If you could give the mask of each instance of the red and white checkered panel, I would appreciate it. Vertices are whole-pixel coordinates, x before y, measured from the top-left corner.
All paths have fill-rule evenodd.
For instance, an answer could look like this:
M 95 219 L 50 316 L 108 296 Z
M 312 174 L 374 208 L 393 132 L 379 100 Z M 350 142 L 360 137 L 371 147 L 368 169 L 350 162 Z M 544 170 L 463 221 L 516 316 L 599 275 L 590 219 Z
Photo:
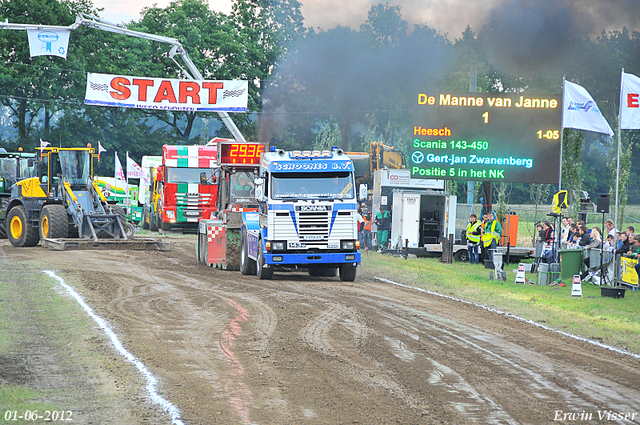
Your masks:
M 223 227 L 215 226 L 208 226 L 207 228 L 207 232 L 208 242 L 210 242 L 218 236 L 219 236 L 222 231 L 223 231 Z

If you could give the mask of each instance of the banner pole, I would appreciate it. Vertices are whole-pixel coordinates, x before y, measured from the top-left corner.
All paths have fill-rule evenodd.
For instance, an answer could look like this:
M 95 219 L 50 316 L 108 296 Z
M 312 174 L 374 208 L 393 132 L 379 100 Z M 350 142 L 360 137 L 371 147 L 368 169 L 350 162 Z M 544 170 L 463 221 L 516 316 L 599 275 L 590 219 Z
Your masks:
M 619 204 L 619 187 L 620 165 L 621 138 L 621 113 L 623 100 L 622 96 L 623 88 L 624 72 L 624 68 L 622 68 L 621 75 L 620 94 L 620 98 L 617 128 L 617 147 L 616 170 L 616 180 L 615 197 L 615 201 L 614 222 L 617 227 L 621 224 L 618 222 Z

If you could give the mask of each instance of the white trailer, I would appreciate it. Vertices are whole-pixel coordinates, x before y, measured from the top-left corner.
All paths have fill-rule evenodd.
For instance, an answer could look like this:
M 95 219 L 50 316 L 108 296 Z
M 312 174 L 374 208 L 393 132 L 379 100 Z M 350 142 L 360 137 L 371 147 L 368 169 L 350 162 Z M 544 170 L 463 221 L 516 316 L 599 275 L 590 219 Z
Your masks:
M 455 229 L 457 197 L 446 193 L 443 180 L 421 179 L 411 179 L 409 169 L 384 169 L 374 172 L 374 185 L 372 205 L 373 218 L 381 209 L 389 209 L 392 213 L 392 219 L 390 237 L 391 249 L 400 249 L 407 247 L 409 252 L 421 255 L 428 255 L 432 250 L 435 254 L 442 251 L 439 247 L 441 238 L 448 238 L 449 234 L 455 234 Z

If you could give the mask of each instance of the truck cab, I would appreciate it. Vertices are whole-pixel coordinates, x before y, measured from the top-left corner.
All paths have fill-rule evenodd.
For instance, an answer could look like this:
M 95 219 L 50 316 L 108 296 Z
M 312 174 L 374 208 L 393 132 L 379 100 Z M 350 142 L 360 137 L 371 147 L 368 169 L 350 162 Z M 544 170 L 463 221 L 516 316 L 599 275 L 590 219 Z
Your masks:
M 248 273 L 255 268 L 258 278 L 271 279 L 275 267 L 307 269 L 310 275 L 323 276 L 335 276 L 338 270 L 343 281 L 354 281 L 360 258 L 357 228 L 357 204 L 353 163 L 343 151 L 338 149 L 322 151 L 290 151 L 274 149 L 262 155 L 260 167 L 260 178 L 256 180 L 256 198 L 259 202 L 260 208 L 258 213 L 248 213 L 243 216 L 241 271 Z

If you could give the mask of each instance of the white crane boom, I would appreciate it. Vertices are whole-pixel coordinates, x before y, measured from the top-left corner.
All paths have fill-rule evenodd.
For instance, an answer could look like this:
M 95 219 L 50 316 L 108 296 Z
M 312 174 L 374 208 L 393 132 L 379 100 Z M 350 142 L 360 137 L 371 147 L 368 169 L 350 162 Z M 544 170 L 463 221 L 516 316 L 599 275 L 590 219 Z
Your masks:
M 188 78 L 195 80 L 204 80 L 202 75 L 192 62 L 186 50 L 178 40 L 174 38 L 141 32 L 128 29 L 122 25 L 113 24 L 95 17 L 84 14 L 78 14 L 75 23 L 67 27 L 57 26 L 26 24 L 17 24 L 5 22 L 0 22 L 0 29 L 19 30 L 74 30 L 83 25 L 92 28 L 115 33 L 169 44 L 173 46 L 169 52 L 169 56 L 180 68 Z M 246 141 L 233 121 L 227 112 L 219 111 L 218 115 L 233 136 L 235 140 L 242 143 L 246 143 Z M 180 55 L 188 70 L 186 70 L 177 63 L 174 58 L 176 54 Z

